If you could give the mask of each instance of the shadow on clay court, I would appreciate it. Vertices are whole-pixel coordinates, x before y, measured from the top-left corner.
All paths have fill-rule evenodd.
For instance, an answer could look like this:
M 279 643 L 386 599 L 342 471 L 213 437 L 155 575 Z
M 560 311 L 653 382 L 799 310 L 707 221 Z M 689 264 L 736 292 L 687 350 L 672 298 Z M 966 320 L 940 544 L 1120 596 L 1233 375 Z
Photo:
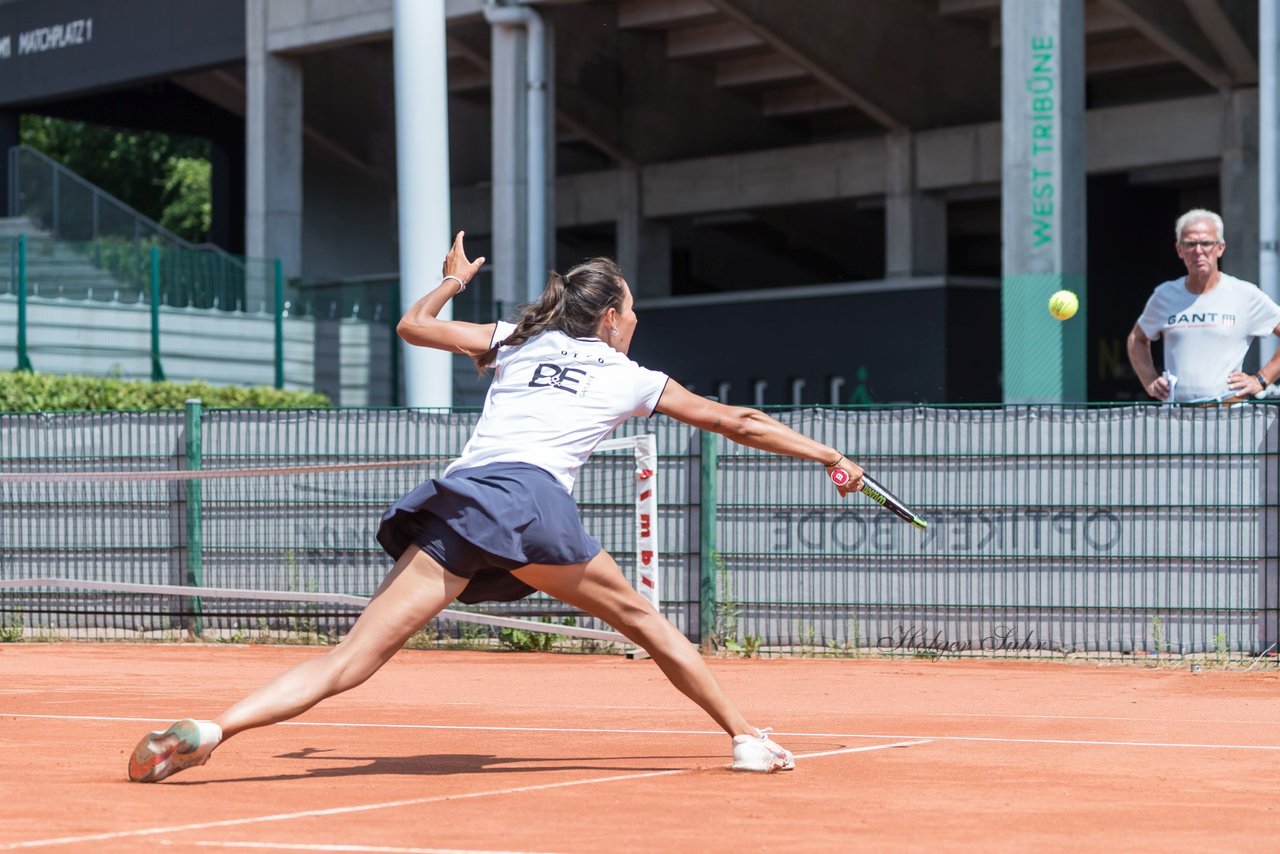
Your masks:
M 259 782 L 378 775 L 435 776 L 473 774 L 590 771 L 646 772 L 672 770 L 670 766 L 651 766 L 638 763 L 648 760 L 700 761 L 703 757 L 688 756 L 606 757 L 559 757 L 542 759 L 526 757 L 504 757 L 488 754 L 430 754 L 400 757 L 369 757 L 330 755 L 328 749 L 306 748 L 292 753 L 277 754 L 275 758 L 340 763 L 364 763 L 313 767 L 301 772 L 249 777 L 238 777 L 213 780 L 175 780 L 165 785 L 206 785 L 230 783 Z M 620 761 L 631 761 L 637 764 L 608 764 Z

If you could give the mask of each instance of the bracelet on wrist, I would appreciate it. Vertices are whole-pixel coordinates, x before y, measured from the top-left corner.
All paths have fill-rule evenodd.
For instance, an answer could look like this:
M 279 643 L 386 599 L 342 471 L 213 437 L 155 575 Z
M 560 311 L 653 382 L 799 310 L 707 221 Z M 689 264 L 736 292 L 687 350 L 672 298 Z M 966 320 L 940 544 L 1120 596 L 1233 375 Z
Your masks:
M 828 468 L 832 468 L 838 465 L 841 461 L 845 459 L 845 455 L 841 454 L 837 459 L 831 463 L 824 464 L 824 467 Z
M 441 283 L 450 280 L 456 281 L 459 285 L 459 289 L 458 293 L 461 293 L 466 290 L 467 283 L 457 276 L 453 275 L 446 275 L 442 277 Z

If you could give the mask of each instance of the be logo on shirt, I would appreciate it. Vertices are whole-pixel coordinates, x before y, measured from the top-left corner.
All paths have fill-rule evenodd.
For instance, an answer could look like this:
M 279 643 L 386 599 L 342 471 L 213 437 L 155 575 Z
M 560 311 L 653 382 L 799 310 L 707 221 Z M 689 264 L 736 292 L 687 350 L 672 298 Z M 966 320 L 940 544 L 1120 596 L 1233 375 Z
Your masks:
M 569 366 L 563 367 L 549 363 L 542 363 L 537 366 L 529 383 L 529 387 L 542 388 L 554 388 L 566 391 L 575 395 L 580 393 L 580 384 L 582 380 L 588 373 L 585 369 Z

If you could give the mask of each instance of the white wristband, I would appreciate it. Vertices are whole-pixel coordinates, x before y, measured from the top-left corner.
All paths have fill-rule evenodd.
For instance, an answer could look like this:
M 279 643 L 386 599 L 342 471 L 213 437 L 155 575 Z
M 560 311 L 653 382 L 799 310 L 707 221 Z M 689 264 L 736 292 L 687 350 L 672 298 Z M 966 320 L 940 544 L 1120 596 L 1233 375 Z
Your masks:
M 451 279 L 457 282 L 460 285 L 458 293 L 464 292 L 468 284 L 458 277 L 453 275 L 447 275 L 442 278 L 441 283 L 442 283 Z

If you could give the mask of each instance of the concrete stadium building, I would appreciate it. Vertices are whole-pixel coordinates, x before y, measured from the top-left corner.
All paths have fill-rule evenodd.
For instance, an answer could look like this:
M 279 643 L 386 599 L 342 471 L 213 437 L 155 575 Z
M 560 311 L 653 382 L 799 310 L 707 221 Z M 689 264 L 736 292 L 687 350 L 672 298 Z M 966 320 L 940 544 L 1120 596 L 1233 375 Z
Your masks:
M 560 269 L 594 254 L 617 256 L 636 294 L 641 326 L 631 355 L 693 388 L 738 403 L 785 404 L 1137 399 L 1141 394 L 1124 355 L 1124 339 L 1154 285 L 1183 272 L 1173 250 L 1175 216 L 1193 205 L 1217 209 L 1227 221 L 1225 270 L 1256 283 L 1260 264 L 1260 85 L 1258 0 L 565 0 L 489 3 L 479 0 L 395 0 L 433 4 L 445 15 L 449 177 L 452 227 L 466 229 L 469 249 L 492 260 L 480 289 L 490 317 L 508 313 L 542 283 L 526 272 L 533 258 Z M 0 149 L 17 145 L 19 116 L 31 113 L 205 137 L 213 143 L 214 241 L 231 252 L 282 259 L 287 276 L 313 280 L 388 277 L 398 273 L 396 116 L 394 0 L 3 0 L 0 4 Z M 1063 324 L 1048 318 L 1042 301 L 1049 286 L 1071 286 L 1084 296 L 1080 319 Z M 462 365 L 454 374 L 454 402 L 475 403 L 484 388 Z M 542 162 L 528 156 L 541 132 L 548 141 Z M 443 251 L 448 234 L 423 236 Z

